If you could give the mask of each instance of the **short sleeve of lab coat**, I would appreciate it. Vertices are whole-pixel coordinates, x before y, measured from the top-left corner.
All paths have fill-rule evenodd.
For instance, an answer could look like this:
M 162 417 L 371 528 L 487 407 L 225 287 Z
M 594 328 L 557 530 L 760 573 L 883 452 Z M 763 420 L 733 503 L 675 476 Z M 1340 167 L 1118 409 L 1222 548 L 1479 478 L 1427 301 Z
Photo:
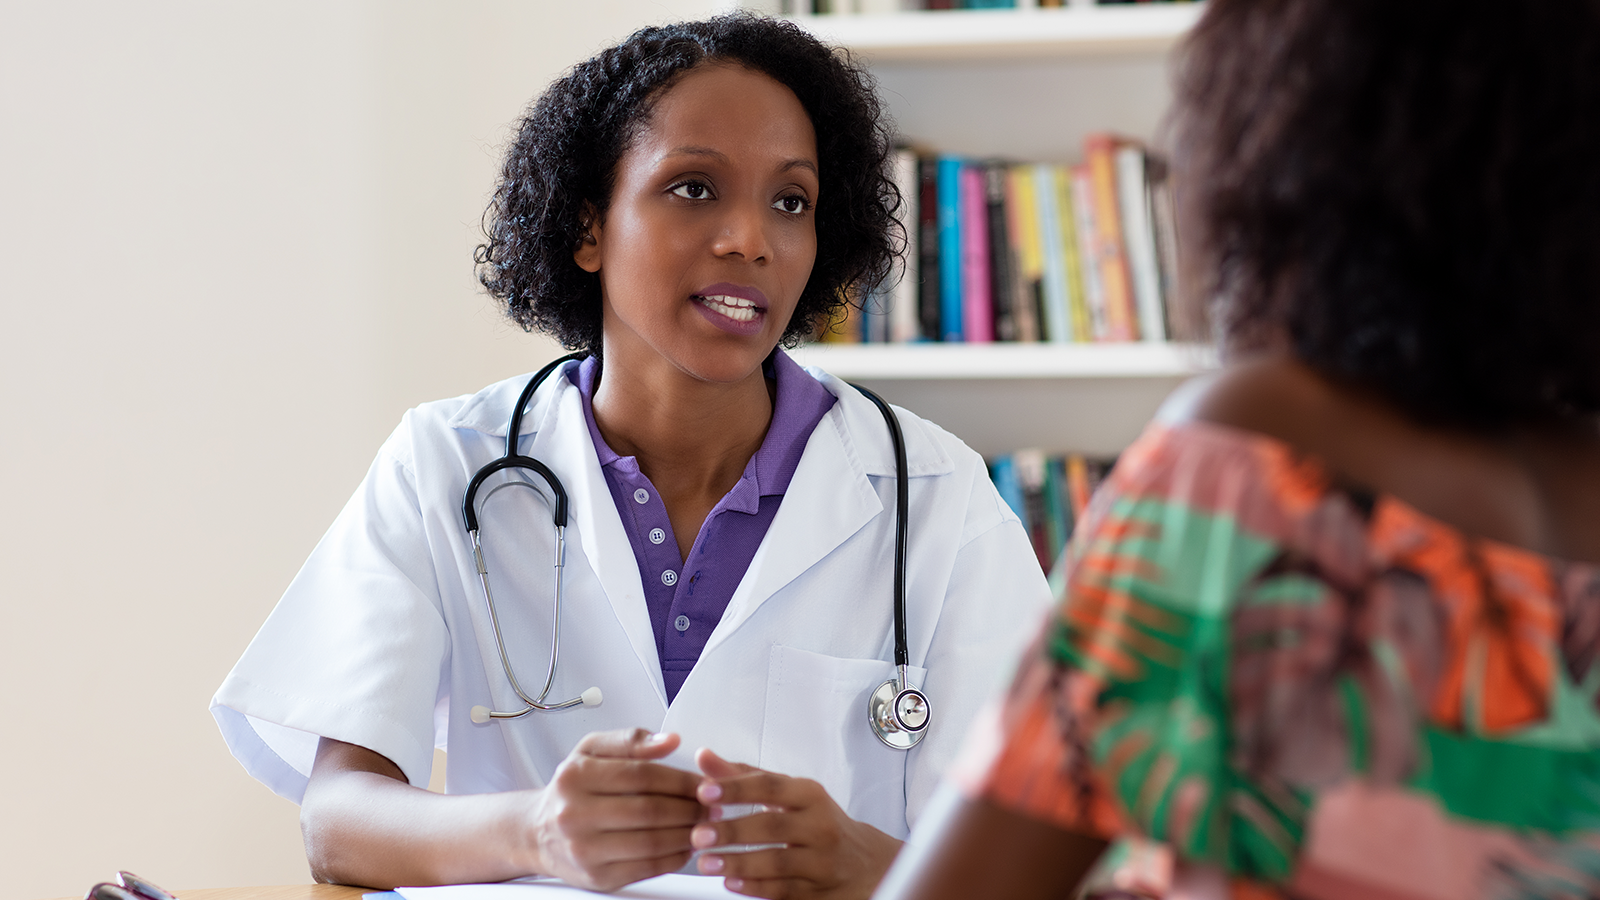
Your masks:
M 251 774 L 280 795 L 298 803 L 303 796 L 319 737 L 327 737 L 372 749 L 395 763 L 413 785 L 427 785 L 435 743 L 435 709 L 448 690 L 449 641 L 409 452 L 413 414 L 409 414 L 381 450 L 363 482 L 331 526 L 213 699 L 212 711 L 233 754 Z

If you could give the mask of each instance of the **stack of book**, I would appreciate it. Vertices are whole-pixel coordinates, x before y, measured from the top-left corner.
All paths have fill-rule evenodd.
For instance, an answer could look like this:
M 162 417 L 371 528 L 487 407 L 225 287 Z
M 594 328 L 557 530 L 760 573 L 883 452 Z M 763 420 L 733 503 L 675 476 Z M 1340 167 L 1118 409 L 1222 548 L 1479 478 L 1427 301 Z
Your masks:
M 1164 163 L 1138 143 L 1105 133 L 1087 137 L 1081 164 L 1023 163 L 898 150 L 895 175 L 904 201 L 900 215 L 909 241 L 906 270 L 866 293 L 818 337 L 824 342 L 1005 341 L 1067 343 L 1169 339 L 1168 305 L 1175 288 L 1177 241 L 1172 192 Z
M 998 491 L 1021 520 L 1030 538 L 1040 565 L 1048 575 L 1066 547 L 1076 522 L 1080 520 L 1094 492 L 1114 464 L 1112 459 L 1089 459 L 1079 454 L 1048 456 L 1039 450 L 1021 450 L 989 461 L 989 473 Z

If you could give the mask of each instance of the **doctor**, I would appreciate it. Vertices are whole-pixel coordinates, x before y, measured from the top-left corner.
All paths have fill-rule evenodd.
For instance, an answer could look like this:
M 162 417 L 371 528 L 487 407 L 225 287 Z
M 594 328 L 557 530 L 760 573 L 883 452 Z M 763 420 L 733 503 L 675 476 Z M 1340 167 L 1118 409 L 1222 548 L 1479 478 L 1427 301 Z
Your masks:
M 884 175 L 889 144 L 867 76 L 791 25 L 742 15 L 641 31 L 558 80 L 524 118 L 490 211 L 479 276 L 517 321 L 590 353 L 549 376 L 526 407 L 515 449 L 548 465 L 570 494 L 554 701 L 599 688 L 600 704 L 477 722 L 471 708 L 522 710 L 503 665 L 460 508 L 469 478 L 499 455 L 524 377 L 411 410 L 214 699 L 213 711 L 236 757 L 273 790 L 300 803 L 308 857 L 317 879 L 375 886 L 499 880 L 541 872 L 601 891 L 685 866 L 694 851 L 740 844 L 779 845 L 744 853 L 702 852 L 696 866 L 751 896 L 867 896 L 882 876 L 978 708 L 1049 599 L 1023 530 L 989 483 L 982 460 L 952 436 L 902 409 L 910 525 L 906 620 L 909 681 L 928 695 L 934 719 L 911 750 L 884 744 L 867 724 L 867 696 L 894 673 L 893 592 L 896 462 L 883 414 L 860 393 L 827 374 L 801 369 L 776 347 L 813 332 L 853 288 L 888 271 L 895 191 Z M 535 692 L 550 662 L 555 537 L 544 483 L 509 471 L 477 495 L 482 541 L 510 668 Z M 448 748 L 447 795 L 426 792 L 434 747 Z

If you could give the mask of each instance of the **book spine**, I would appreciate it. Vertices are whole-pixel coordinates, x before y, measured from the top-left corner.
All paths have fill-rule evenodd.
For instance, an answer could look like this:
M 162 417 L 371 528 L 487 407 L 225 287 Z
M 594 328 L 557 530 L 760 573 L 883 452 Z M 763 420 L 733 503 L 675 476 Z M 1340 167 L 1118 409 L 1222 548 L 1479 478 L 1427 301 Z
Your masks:
M 994 308 L 991 296 L 987 192 L 983 166 L 976 164 L 963 165 L 960 175 L 961 210 L 963 339 L 970 343 L 987 343 L 993 341 Z
M 998 163 L 990 163 L 984 167 L 990 276 L 990 298 L 994 313 L 992 326 L 994 339 L 1004 341 L 1017 341 L 1020 335 L 1014 301 L 1017 264 L 1009 224 L 1007 205 L 1007 167 Z
M 1159 341 L 1167 339 L 1160 290 L 1160 280 L 1146 171 L 1146 156 L 1142 147 L 1128 144 L 1117 148 L 1115 159 L 1124 238 L 1138 317 L 1139 335 L 1145 341 Z
M 1087 460 L 1081 454 L 1070 454 L 1066 459 L 1065 467 L 1073 516 L 1075 520 L 1082 517 L 1091 497 L 1091 491 Z
M 1071 170 L 1066 165 L 1051 166 L 1057 198 L 1057 210 L 1059 218 L 1069 316 L 1075 338 L 1082 343 L 1093 340 L 1094 330 L 1086 296 L 1076 211 L 1074 204 Z
M 1096 229 L 1088 166 L 1078 165 L 1070 169 L 1072 187 L 1071 192 L 1078 244 L 1083 290 L 1091 331 L 1086 340 L 1102 341 L 1108 338 L 1108 328 L 1105 295 L 1100 268 L 1096 263 L 1095 239 Z
M 918 232 L 918 273 L 920 334 L 923 340 L 936 341 L 941 337 L 940 311 L 941 307 L 940 240 L 938 214 L 938 163 L 936 157 L 919 157 Z
M 1057 209 L 1057 196 L 1051 166 L 1039 163 L 1034 168 L 1035 199 L 1043 265 L 1042 288 L 1044 319 L 1044 339 L 1053 343 L 1067 343 L 1075 339 L 1070 320 L 1064 259 L 1061 250 L 1060 218 Z
M 963 280 L 961 269 L 962 244 L 961 239 L 960 174 L 963 165 L 959 158 L 951 156 L 940 156 L 938 163 L 938 198 L 940 301 L 940 339 L 947 342 L 959 342 L 963 340 L 962 290 Z
M 1012 165 L 1007 171 L 1008 215 L 1017 264 L 1013 313 L 1017 323 L 1019 341 L 1035 342 L 1042 339 L 1039 293 L 1042 268 L 1032 167 L 1027 165 Z
M 1022 489 L 1024 504 L 1027 514 L 1023 519 L 1039 565 L 1047 572 L 1053 560 L 1050 551 L 1047 504 L 1045 494 L 1045 460 L 1043 454 L 1036 450 L 1019 450 L 1011 456 Z
M 906 240 L 901 270 L 890 274 L 893 286 L 890 293 L 890 315 L 888 339 L 894 342 L 908 342 L 916 340 L 920 332 L 919 313 L 919 288 L 915 274 L 918 257 L 917 244 L 919 229 L 917 202 L 920 188 L 917 159 L 913 151 L 903 148 L 896 151 L 894 166 L 895 182 L 901 196 L 901 203 L 896 215 Z
M 1107 339 L 1115 341 L 1129 341 L 1138 339 L 1137 315 L 1123 242 L 1123 231 L 1117 193 L 1117 180 L 1114 157 L 1117 142 L 1108 134 L 1089 135 L 1085 142 L 1085 161 L 1090 174 L 1091 197 L 1095 220 L 1094 245 L 1095 250 L 1094 261 L 1100 273 L 1107 315 Z
M 1027 510 L 1022 489 L 1014 463 L 1010 456 L 1002 456 L 993 460 L 990 466 L 991 479 L 1001 497 L 1018 517 L 1027 529 Z
M 1147 158 L 1147 171 L 1151 195 L 1152 218 L 1157 250 L 1158 268 L 1161 278 L 1161 291 L 1164 332 L 1171 338 L 1173 334 L 1172 308 L 1178 297 L 1179 262 L 1175 202 L 1172 184 L 1165 165 L 1157 157 Z

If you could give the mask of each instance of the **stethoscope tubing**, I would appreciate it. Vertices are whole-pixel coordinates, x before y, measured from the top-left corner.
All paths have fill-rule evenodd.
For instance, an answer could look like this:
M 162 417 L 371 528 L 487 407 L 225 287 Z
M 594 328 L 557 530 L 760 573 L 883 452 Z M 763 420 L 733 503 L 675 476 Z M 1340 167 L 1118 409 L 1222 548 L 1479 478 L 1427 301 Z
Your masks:
M 470 480 L 463 497 L 462 510 L 501 662 L 513 691 L 527 706 L 519 712 L 503 712 L 474 707 L 474 722 L 497 718 L 517 718 L 535 710 L 552 711 L 589 703 L 592 688 L 580 697 L 555 704 L 543 703 L 553 684 L 558 658 L 565 542 L 564 535 L 569 509 L 566 489 L 554 472 L 539 460 L 515 453 L 523 416 L 535 392 L 551 373 L 567 362 L 583 359 L 588 353 L 581 351 L 562 356 L 544 366 L 531 378 L 518 397 L 507 428 L 504 455 L 480 468 Z M 553 496 L 552 515 L 557 534 L 553 614 L 550 659 L 545 685 L 537 697 L 531 697 L 520 687 L 506 649 L 482 551 L 476 503 L 477 492 L 488 478 L 505 469 L 527 469 L 542 477 Z M 890 433 L 896 465 L 896 512 L 893 577 L 894 682 L 885 684 L 880 690 L 894 686 L 894 703 L 904 696 L 913 696 L 926 707 L 926 698 L 908 685 L 909 654 L 905 596 L 909 525 L 908 463 L 903 434 L 898 418 L 886 401 L 867 388 L 851 384 L 880 410 Z M 904 747 L 891 743 L 891 738 L 879 729 L 878 737 L 886 743 L 904 750 L 915 744 L 926 727 L 926 719 L 923 724 L 905 730 L 915 732 Z M 492 488 L 485 500 L 496 491 L 511 484 L 535 485 L 525 482 L 511 482 Z M 869 722 L 877 723 L 882 716 L 874 714 L 869 704 Z

